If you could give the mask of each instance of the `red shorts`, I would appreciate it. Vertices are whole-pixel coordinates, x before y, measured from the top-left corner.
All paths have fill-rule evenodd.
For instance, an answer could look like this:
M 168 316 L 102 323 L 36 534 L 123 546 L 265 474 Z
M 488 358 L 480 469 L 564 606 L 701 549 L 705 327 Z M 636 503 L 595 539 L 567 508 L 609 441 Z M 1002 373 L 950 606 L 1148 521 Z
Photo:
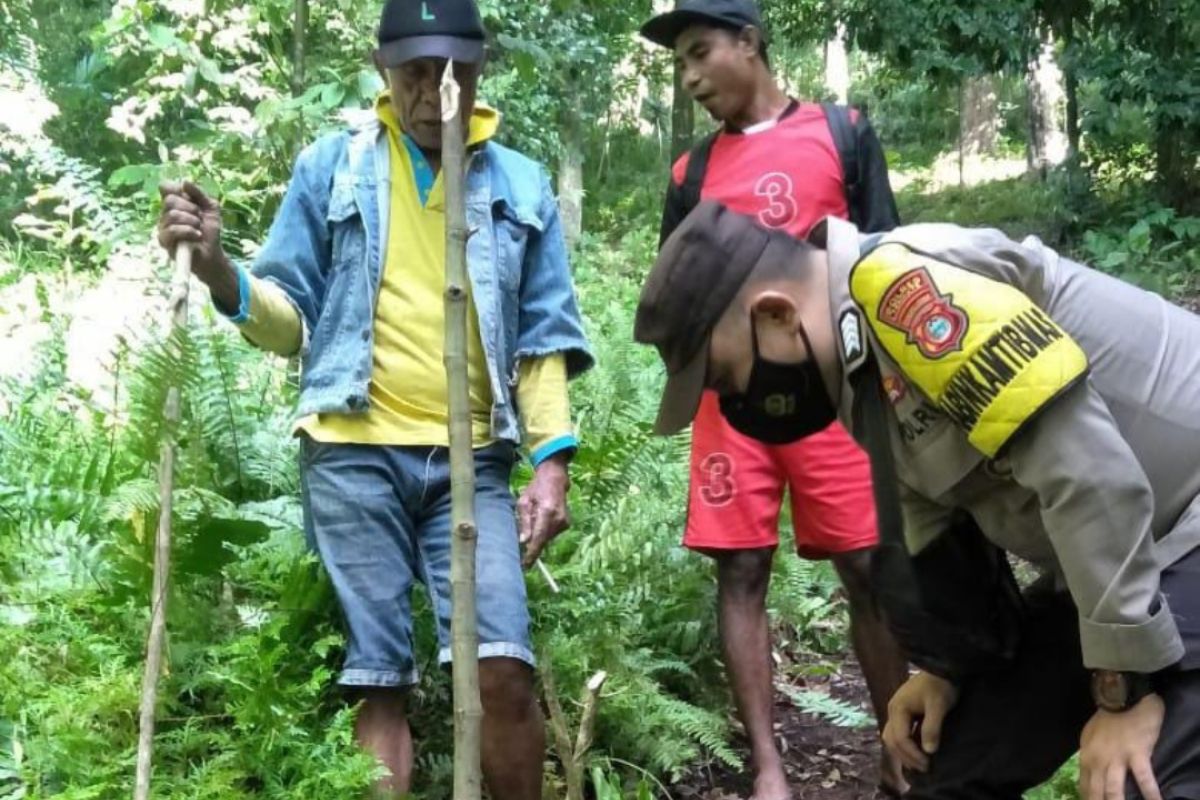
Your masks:
M 784 488 L 790 489 L 797 553 L 810 559 L 875 547 L 878 540 L 868 458 L 837 421 L 826 430 L 789 445 L 767 445 L 733 431 L 720 412 L 716 394 L 706 391 L 693 424 L 688 519 L 683 545 L 698 550 L 753 549 L 778 546 L 778 523 Z

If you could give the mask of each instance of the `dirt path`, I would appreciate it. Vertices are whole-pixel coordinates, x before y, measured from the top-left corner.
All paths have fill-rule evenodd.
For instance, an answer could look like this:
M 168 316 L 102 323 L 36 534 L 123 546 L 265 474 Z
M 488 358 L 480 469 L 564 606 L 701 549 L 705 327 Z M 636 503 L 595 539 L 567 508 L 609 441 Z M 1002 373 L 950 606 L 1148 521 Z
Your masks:
M 783 754 L 794 800 L 870 800 L 887 797 L 875 791 L 878 776 L 879 742 L 875 729 L 852 729 L 839 727 L 823 719 L 800 711 L 782 694 L 777 693 L 776 708 L 777 741 Z M 748 772 L 739 774 L 720 767 L 699 767 L 670 789 L 672 796 L 686 800 L 739 800 L 749 797 L 752 786 Z M 834 674 L 820 682 L 811 682 L 804 688 L 827 692 L 837 699 L 849 701 L 865 708 L 869 707 L 866 688 L 856 663 L 843 663 Z M 744 760 L 749 760 L 745 741 L 738 741 L 737 746 Z

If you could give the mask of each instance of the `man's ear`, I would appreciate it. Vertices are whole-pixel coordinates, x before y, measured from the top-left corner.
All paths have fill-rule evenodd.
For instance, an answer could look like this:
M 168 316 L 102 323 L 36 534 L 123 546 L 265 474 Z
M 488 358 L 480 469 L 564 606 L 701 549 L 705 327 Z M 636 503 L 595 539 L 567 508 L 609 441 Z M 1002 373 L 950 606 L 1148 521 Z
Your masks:
M 773 323 L 792 327 L 798 316 L 799 310 L 794 300 L 786 294 L 775 290 L 763 290 L 753 297 L 750 304 L 753 315 L 760 319 L 766 319 Z
M 738 40 L 741 47 L 749 54 L 757 55 L 760 49 L 762 41 L 762 34 L 759 29 L 750 25 L 746 25 L 738 34 Z

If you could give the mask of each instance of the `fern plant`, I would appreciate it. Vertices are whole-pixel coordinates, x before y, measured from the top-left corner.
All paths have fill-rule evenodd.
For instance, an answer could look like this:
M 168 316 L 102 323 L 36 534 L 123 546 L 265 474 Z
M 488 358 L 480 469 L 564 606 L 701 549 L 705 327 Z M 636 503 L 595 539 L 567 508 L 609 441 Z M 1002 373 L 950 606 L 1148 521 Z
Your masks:
M 788 686 L 784 686 L 782 690 L 795 706 L 805 713 L 822 718 L 839 727 L 854 728 L 869 728 L 875 725 L 873 716 L 861 707 L 853 703 L 835 698 L 827 693 Z
M 21 800 L 27 796 L 25 784 L 21 776 L 23 753 L 19 726 L 0 717 L 0 800 Z
M 136 744 L 135 714 L 158 493 L 154 479 L 163 385 L 176 381 L 190 400 L 181 430 L 180 474 L 187 477 L 176 498 L 178 541 L 171 607 L 169 673 L 164 682 L 156 772 L 163 796 L 232 798 L 248 795 L 280 798 L 354 795 L 368 786 L 379 768 L 353 745 L 353 713 L 331 689 L 331 676 L 342 646 L 328 586 L 305 548 L 299 526 L 294 459 L 278 457 L 290 445 L 291 390 L 276 371 L 231 334 L 200 325 L 139 355 L 123 376 L 122 407 L 114 415 L 96 408 L 51 373 L 26 386 L 7 386 L 5 399 L 13 411 L 0 421 L 0 561 L 6 573 L 0 585 L 0 653 L 0 720 L 26 720 L 18 740 L 9 722 L 0 741 L 0 788 L 30 797 L 113 797 L 125 794 Z M 14 757 L 11 741 L 20 741 L 20 758 Z

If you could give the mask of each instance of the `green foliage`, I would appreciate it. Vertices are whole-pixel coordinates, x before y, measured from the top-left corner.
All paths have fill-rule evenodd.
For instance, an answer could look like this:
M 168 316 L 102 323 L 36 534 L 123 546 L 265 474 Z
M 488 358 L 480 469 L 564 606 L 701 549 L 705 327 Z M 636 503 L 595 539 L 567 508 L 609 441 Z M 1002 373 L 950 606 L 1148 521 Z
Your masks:
M 603 239 L 614 244 L 626 243 L 619 249 L 628 254 L 623 262 L 608 265 L 631 278 L 652 262 L 657 239 L 644 239 L 645 223 L 660 220 L 670 166 L 669 143 L 644 136 L 633 128 L 608 128 L 602 137 L 592 137 L 585 162 L 585 184 L 589 188 L 584 210 L 585 237 Z
M 1022 238 L 1028 235 L 1036 235 L 1052 246 L 1062 245 L 1074 229 L 1078 217 L 1065 199 L 1058 183 L 1045 183 L 1032 178 L 1021 177 L 970 187 L 951 187 L 933 194 L 923 193 L 919 187 L 899 192 L 897 199 L 902 219 L 907 224 L 923 222 L 949 222 L 965 226 L 998 227 L 1011 237 Z
M 1151 290 L 1171 296 L 1178 295 L 1193 287 L 1200 271 L 1200 218 L 1180 216 L 1173 209 L 1161 207 L 1150 209 L 1127 229 L 1114 228 L 1109 230 L 1089 231 L 1084 234 L 1082 249 L 1089 263 Z
M 1155 155 L 1155 167 L 1165 201 L 1179 208 L 1200 209 L 1196 196 L 1200 181 L 1197 159 L 1200 155 L 1200 65 L 1194 55 L 1200 50 L 1200 4 L 1192 0 L 1142 3 L 1111 0 L 1095 2 L 1090 34 L 1076 57 L 1083 77 L 1089 78 L 1110 109 L 1119 110 L 1123 118 L 1139 114 L 1153 136 L 1141 139 Z M 1111 135 L 1110 123 L 1102 113 L 1085 119 L 1091 129 L 1101 128 Z M 1137 139 L 1125 138 L 1126 146 L 1137 145 Z
M 1161 0 L 1150 4 L 1123 0 L 1073 0 L 1066 2 L 1023 0 L 970 4 L 957 0 L 851 0 L 838 4 L 838 14 L 859 46 L 908 78 L 948 87 L 966 76 L 1001 72 L 1021 76 L 1049 30 L 1062 46 L 1062 64 L 1084 85 L 1083 124 L 1086 131 L 1099 134 L 1095 156 L 1112 151 L 1116 130 L 1139 120 L 1143 128 L 1132 137 L 1116 137 L 1124 148 L 1139 143 L 1156 154 L 1156 169 L 1167 202 L 1179 208 L 1192 202 L 1200 181 L 1196 163 L 1200 138 L 1200 68 L 1194 55 L 1200 48 L 1200 8 L 1194 0 Z
M 886 146 L 909 152 L 919 148 L 930 163 L 938 153 L 955 147 L 959 133 L 959 96 L 957 87 L 935 81 L 926 75 L 913 75 L 906 71 L 879 65 L 869 71 L 865 71 L 853 85 L 851 100 L 857 105 L 867 108 L 873 126 Z
M 847 645 L 843 623 L 846 611 L 840 583 L 830 561 L 805 559 L 794 556 L 783 546 L 779 555 L 774 560 L 769 602 L 777 635 L 783 638 L 775 644 L 780 648 L 831 654 L 845 651 Z
M 176 175 L 183 169 L 222 199 L 229 228 L 236 232 L 258 232 L 269 222 L 282 194 L 281 183 L 302 141 L 340 124 L 336 116 L 341 109 L 358 109 L 370 104 L 379 85 L 367 65 L 370 20 L 376 17 L 373 3 L 314 4 L 308 36 L 314 59 L 321 58 L 303 94 L 291 96 L 290 2 L 181 4 L 140 0 L 118 3 L 93 36 L 99 65 L 88 77 L 89 85 L 112 92 L 105 126 L 123 137 L 123 147 L 104 154 L 114 187 L 129 187 L 146 194 L 164 176 Z
M 1200 44 L 1200 4 L 1193 0 L 1156 0 L 1133 2 L 1126 0 L 1101 0 L 1093 3 L 1094 12 L 1090 20 L 1092 33 L 1086 54 L 1079 59 L 1085 74 L 1097 78 L 1106 97 L 1112 103 L 1132 102 L 1146 109 L 1156 131 L 1172 126 L 1182 127 L 1194 134 L 1200 127 L 1200 67 L 1196 62 L 1195 55 Z
M 649 0 L 551 0 L 520 0 L 516 2 L 482 1 L 481 9 L 495 46 L 493 63 L 481 91 L 506 112 L 506 125 L 501 135 L 531 156 L 554 165 L 566 147 L 580 145 L 587 129 L 608 115 L 614 100 L 636 93 L 638 71 L 644 71 L 644 58 L 629 46 L 629 21 L 650 16 Z M 617 73 L 618 62 L 632 55 L 636 66 L 625 78 Z
M 874 716 L 857 705 L 833 697 L 827 693 L 810 690 L 803 690 L 788 686 L 784 691 L 786 695 L 798 708 L 806 713 L 823 718 L 840 727 L 853 728 L 869 728 L 875 725 Z
M 127 205 L 111 195 L 106 186 L 101 170 L 69 154 L 41 132 L 15 132 L 0 126 L 0 174 L 7 173 L 7 178 L 0 186 L 0 233 L 9 232 L 20 246 L 49 260 L 54 260 L 68 273 L 80 267 L 94 267 L 103 264 L 112 250 L 126 241 L 133 230 L 134 216 Z M 37 86 L 9 72 L 10 85 L 44 101 Z
M 573 466 L 576 531 L 558 540 L 547 561 L 563 591 L 551 597 L 537 578 L 531 581 L 531 605 L 540 648 L 547 653 L 562 691 L 572 694 L 598 669 L 610 673 L 596 723 L 601 752 L 671 777 L 706 756 L 734 766 L 740 763 L 728 744 L 729 727 L 723 714 L 709 710 L 720 697 L 711 688 L 720 685 L 714 621 L 710 619 L 715 590 L 708 563 L 677 546 L 684 522 L 687 441 L 652 437 L 649 424 L 657 401 L 658 368 L 654 354 L 629 342 L 629 312 L 638 289 L 626 262 L 651 246 L 652 232 L 642 228 L 619 251 L 587 242 L 577 262 L 576 274 L 594 345 L 609 355 L 574 391 L 583 447 Z
M 615 771 L 605 769 L 600 766 L 594 766 L 591 772 L 591 784 L 596 800 L 627 800 L 632 797 L 638 800 L 653 800 L 657 795 L 649 782 L 644 778 L 639 779 L 631 788 Z
M 1050 781 L 1026 795 L 1026 800 L 1079 800 L 1080 795 L 1078 790 L 1079 772 L 1078 758 L 1074 757 L 1062 767 Z
M 161 695 L 156 778 L 165 797 L 318 797 L 358 791 L 368 785 L 377 768 L 352 745 L 352 710 L 344 707 L 329 686 L 342 640 L 334 625 L 330 591 L 302 543 L 292 459 L 274 460 L 289 436 L 284 407 L 257 403 L 264 391 L 287 398 L 261 356 L 223 333 L 200 327 L 135 361 L 119 384 L 128 392 L 126 411 L 115 415 L 67 388 L 53 370 L 44 370 L 36 383 L 4 393 L 13 410 L 0 425 L 0 578 L 0 651 L 12 655 L 0 663 L 0 787 L 28 797 L 123 797 L 132 770 L 153 534 L 159 506 L 155 475 L 163 385 L 176 380 L 185 389 L 176 499 L 174 581 L 170 609 L 169 671 Z M 227 463 L 230 437 L 242 440 L 244 470 L 239 484 Z M 205 386 L 230 393 L 224 403 L 205 396 Z M 234 373 L 239 386 L 221 381 Z
M 13 0 L 0 5 L 0 65 L 10 65 L 25 71 L 33 69 L 37 62 L 37 48 L 33 37 L 36 32 L 35 14 L 28 0 Z
M 156 773 L 163 794 L 182 797 L 337 796 L 366 786 L 374 767 L 350 744 L 353 713 L 330 686 L 342 651 L 328 588 L 302 544 L 288 421 L 293 390 L 262 356 L 225 332 L 200 323 L 162 343 L 117 358 L 117 398 L 104 402 L 72 390 L 61 373 L 62 341 L 52 342 L 34 385 L 9 387 L 4 400 L 14 411 L 0 423 L 0 565 L 0 615 L 0 649 L 17 654 L 0 666 L 0 722 L 11 741 L 0 761 L 2 779 L 32 797 L 108 797 L 120 794 L 132 767 L 138 685 L 158 497 L 154 473 L 164 429 L 161 411 L 166 385 L 180 385 L 185 404 L 179 439 L 169 673 L 163 682 Z M 534 573 L 530 587 L 538 644 L 566 687 L 577 687 L 598 668 L 610 672 L 597 726 L 596 764 L 604 766 L 610 785 L 651 792 L 649 774 L 669 777 L 705 758 L 741 765 L 731 748 L 712 612 L 714 587 L 709 563 L 680 549 L 687 443 L 649 435 L 658 369 L 654 354 L 628 342 L 629 311 L 638 288 L 636 268 L 653 251 L 653 232 L 642 226 L 617 250 L 593 241 L 580 256 L 577 275 L 596 344 L 610 355 L 576 392 L 580 428 L 588 445 L 576 462 L 576 527 L 547 556 L 564 592 L 553 597 Z M 427 679 L 414 696 L 424 797 L 443 797 L 449 741 L 448 682 L 439 670 L 427 670 Z M 417 625 L 418 652 L 433 653 L 433 629 L 427 619 Z
M 303 545 L 291 420 L 293 377 L 207 318 L 180 336 L 118 355 L 111 399 L 92 396 L 66 381 L 63 320 L 41 288 L 43 317 L 55 331 L 32 381 L 0 386 L 0 758 L 0 798 L 124 798 L 131 773 L 158 497 L 155 470 L 163 436 L 179 440 L 169 667 L 162 685 L 156 776 L 162 797 L 357 797 L 377 770 L 352 744 L 353 709 L 332 685 L 343 645 L 327 581 Z M 714 618 L 715 584 L 708 560 L 681 549 L 688 442 L 650 435 L 661 371 L 654 353 L 629 341 L 640 279 L 652 261 L 668 160 L 668 58 L 637 43 L 631 28 L 651 13 L 649 0 L 481 0 L 494 39 L 483 94 L 505 112 L 504 140 L 551 164 L 569 147 L 583 148 L 588 196 L 574 275 L 601 365 L 572 390 L 584 447 L 573 466 L 575 526 L 545 556 L 563 591 L 554 595 L 536 572 L 528 580 L 537 646 L 569 697 L 599 668 L 608 671 L 589 772 L 596 798 L 663 797 L 661 783 L 701 761 L 736 766 Z M 307 59 L 291 60 L 291 1 L 20 0 L 0 4 L 0 88 L 31 89 L 58 109 L 38 131 L 0 126 L 0 258 L 16 266 L 0 279 L 103 267 L 111 250 L 147 233 L 158 179 L 187 172 L 222 197 L 231 252 L 252 250 L 273 214 L 297 150 L 318 135 L 369 109 L 380 83 L 367 59 L 380 0 L 310 3 Z M 959 77 L 1006 69 L 999 86 L 1009 136 L 1022 125 L 1020 72 L 1042 25 L 1053 27 L 1080 78 L 1086 168 L 927 195 L 913 188 L 899 198 L 905 220 L 999 226 L 1013 237 L 1031 234 L 1118 275 L 1173 292 L 1195 286 L 1200 224 L 1183 210 L 1151 200 L 1146 184 L 1163 170 L 1163 131 L 1194 132 L 1196 91 L 1193 0 L 1147 13 L 1121 0 L 1057 3 L 1013 0 L 987 5 L 938 0 L 840 3 L 837 18 L 823 0 L 765 0 L 775 70 L 803 97 L 824 95 L 819 48 L 840 18 L 865 50 L 852 99 L 867 106 L 886 143 L 922 165 L 955 141 Z M 845 653 L 844 602 L 829 564 L 777 558 L 769 604 L 779 647 L 792 655 Z M 421 797 L 447 797 L 450 772 L 449 681 L 433 664 L 436 633 L 420 596 L 414 635 L 426 677 L 412 695 Z M 838 725 L 863 725 L 864 710 L 815 692 L 796 692 L 793 703 Z M 177 431 L 165 430 L 161 404 L 171 383 L 181 386 L 185 411 Z M 1074 799 L 1070 766 L 1036 796 L 1040 800 Z
M 848 0 L 838 6 L 839 12 L 859 46 L 871 53 L 882 55 L 892 64 L 916 74 L 930 75 L 937 81 L 956 82 L 961 76 L 999 71 L 1006 68 L 1022 69 L 1036 46 L 1038 18 L 1036 4 L 1030 0 L 1007 0 L 984 3 L 969 3 L 952 0 Z

